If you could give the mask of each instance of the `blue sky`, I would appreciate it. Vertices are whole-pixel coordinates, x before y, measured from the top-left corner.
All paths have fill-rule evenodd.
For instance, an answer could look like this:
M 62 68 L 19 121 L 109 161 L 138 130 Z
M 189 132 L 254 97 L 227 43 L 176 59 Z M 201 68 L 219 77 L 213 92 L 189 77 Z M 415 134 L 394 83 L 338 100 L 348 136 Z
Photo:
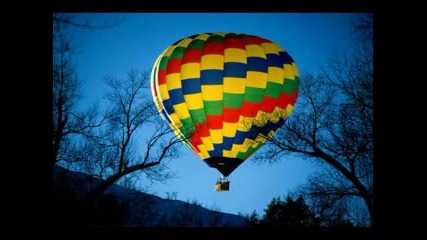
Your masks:
M 96 102 L 102 103 L 102 97 L 107 90 L 103 83 L 103 77 L 110 76 L 125 78 L 128 71 L 132 69 L 149 71 L 158 55 L 170 44 L 184 37 L 203 32 L 237 32 L 261 36 L 274 41 L 288 51 L 296 62 L 301 74 L 318 71 L 320 65 L 333 55 L 341 53 L 348 49 L 351 40 L 349 36 L 350 24 L 356 14 L 350 13 L 156 13 L 141 13 L 123 14 L 116 13 L 100 14 L 78 14 L 81 19 L 91 18 L 94 24 L 124 20 L 118 27 L 99 30 L 88 30 L 76 28 L 70 29 L 72 39 L 81 49 L 76 57 L 78 76 L 83 83 L 84 98 L 81 102 L 82 109 Z M 149 191 L 165 198 L 167 192 L 177 192 L 177 200 L 196 200 L 205 206 L 219 208 L 222 212 L 236 213 L 250 213 L 254 210 L 261 214 L 273 197 L 283 196 L 300 184 L 304 183 L 307 177 L 314 169 L 310 163 L 290 157 L 271 165 L 259 165 L 255 163 L 256 153 L 235 170 L 229 177 L 231 183 L 230 192 L 214 192 L 214 184 L 220 174 L 217 170 L 209 167 L 187 148 L 183 145 L 180 157 L 170 162 L 169 166 L 178 176 L 166 184 L 156 183 L 150 186 Z

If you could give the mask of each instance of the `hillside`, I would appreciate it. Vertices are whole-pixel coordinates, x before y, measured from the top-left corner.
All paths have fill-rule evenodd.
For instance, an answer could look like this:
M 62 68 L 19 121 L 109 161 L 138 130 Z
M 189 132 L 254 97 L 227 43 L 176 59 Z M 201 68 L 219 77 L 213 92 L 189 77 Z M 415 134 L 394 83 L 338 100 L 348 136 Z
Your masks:
M 95 202 L 86 201 L 86 194 L 89 190 L 100 183 L 100 180 L 81 172 L 69 171 L 57 165 L 54 169 L 53 179 L 54 195 L 54 225 L 112 225 L 137 227 L 148 226 L 246 226 L 246 219 L 240 216 L 216 211 L 205 208 L 197 204 L 193 204 L 183 201 L 166 199 L 150 194 L 126 188 L 119 185 L 114 185 L 109 188 L 103 198 Z

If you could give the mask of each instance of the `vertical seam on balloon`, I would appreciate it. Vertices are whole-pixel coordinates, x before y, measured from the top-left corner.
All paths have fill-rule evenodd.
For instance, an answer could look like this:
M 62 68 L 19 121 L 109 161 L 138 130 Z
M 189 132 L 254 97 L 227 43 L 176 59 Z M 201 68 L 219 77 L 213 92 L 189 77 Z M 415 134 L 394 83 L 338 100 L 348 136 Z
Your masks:
M 209 136 L 210 140 L 212 143 L 213 145 L 213 140 L 210 133 L 210 128 L 207 114 L 205 113 L 208 111 L 206 111 L 204 102 L 205 100 L 202 85 L 203 87 L 202 80 L 202 64 L 203 50 L 207 40 L 210 36 L 211 34 L 209 33 L 205 33 L 208 35 L 209 35 L 204 42 L 202 49 L 201 47 L 200 65 L 199 73 L 200 83 L 200 91 L 202 95 L 202 100 L 203 110 L 205 114 L 206 122 L 206 124 L 208 128 Z M 208 150 L 208 152 L 210 158 L 210 154 Z M 200 34 L 201 35 L 204 33 Z
M 259 128 L 255 123 L 256 123 L 256 118 L 260 112 L 261 110 L 261 105 L 258 109 L 256 114 L 252 122 L 252 125 L 250 130 L 249 128 L 249 133 L 254 127 Z M 266 84 L 268 84 L 268 59 L 267 52 L 265 48 L 262 44 L 259 44 L 259 45 L 263 51 L 265 56 L 266 56 L 267 66 L 267 80 Z M 261 133 L 260 129 L 259 131 L 258 129 L 255 139 L 253 139 L 254 143 L 248 148 L 249 151 L 249 148 L 253 148 L 254 144 L 258 143 L 257 142 L 256 140 Z M 264 125 L 262 127 L 268 124 L 271 121 L 268 119 L 266 119 L 266 121 Z M 259 148 L 260 144 L 264 144 L 261 142 L 259 142 L 255 149 Z M 266 91 L 267 86 L 264 89 L 264 96 Z M 281 67 L 281 68 L 283 72 L 283 64 Z M 256 151 L 254 151 L 249 155 L 251 155 Z M 272 41 L 269 42 L 272 43 Z M 278 52 L 277 54 L 279 55 Z M 282 84 L 283 86 L 283 83 Z
M 226 34 L 228 33 L 224 33 L 224 43 L 223 41 L 224 46 L 223 51 L 224 51 L 222 55 L 223 68 L 221 74 L 222 72 L 222 101 L 221 105 L 222 111 L 222 124 L 221 133 L 222 138 L 221 149 L 221 154 L 223 158 L 224 156 L 223 150 L 224 148 L 224 109 L 223 111 L 224 105 L 224 78 L 225 60 L 225 55 L 224 57 L 225 51 L 225 46 Z
M 160 90 L 158 82 L 158 76 L 159 75 L 156 75 L 156 89 L 159 96 L 160 102 L 160 103 L 163 107 L 164 110 L 165 108 L 165 107 L 163 103 L 164 99 L 161 97 Z M 172 119 L 168 113 L 167 115 L 166 115 L 173 125 L 175 125 L 175 126 L 177 130 L 180 134 L 180 136 L 184 139 L 182 132 L 179 129 L 176 124 L 176 123 L 173 122 Z M 161 57 L 159 60 L 157 67 L 157 73 L 158 74 L 158 71 L 160 63 L 162 59 L 166 53 L 167 51 L 171 46 L 170 46 L 166 48 L 161 55 Z M 167 94 L 170 101 L 170 99 L 169 92 L 167 92 Z M 168 57 L 168 62 L 170 56 L 166 56 Z M 174 47 L 176 46 L 171 45 Z M 166 64 L 167 66 L 167 63 Z M 166 72 L 166 69 L 165 70 Z M 167 85 L 166 86 L 167 88 Z
M 156 66 L 157 69 L 155 77 L 155 87 L 157 91 L 159 99 L 159 102 L 163 108 L 164 109 L 161 109 L 166 111 L 163 102 L 164 99 L 161 97 L 158 80 L 158 73 L 161 61 L 167 51 L 171 46 L 169 46 L 162 52 L 158 62 Z M 175 128 L 179 135 L 178 137 L 182 140 L 188 145 L 188 144 L 185 140 L 185 138 L 183 134 L 177 126 L 176 123 L 172 121 L 172 119 L 168 113 L 166 113 L 166 117 L 170 120 L 170 126 L 172 125 L 173 127 L 171 128 Z M 167 94 L 169 95 L 168 91 Z M 169 96 L 168 96 L 169 98 L 171 97 Z
M 237 155 L 238 155 L 242 147 L 243 143 L 244 143 L 247 136 L 250 131 L 250 127 L 248 131 L 249 132 L 247 132 L 245 137 L 240 147 L 239 147 Z M 243 101 L 245 101 L 246 96 L 247 80 L 245 83 L 245 93 L 243 97 Z M 253 124 L 253 119 L 249 124 L 251 125 L 251 129 Z M 246 119 L 247 118 L 243 119 L 243 122 L 247 121 L 246 120 Z M 245 49 L 246 47 L 246 42 L 245 44 Z M 245 160 L 245 158 L 241 159 L 244 160 Z M 239 117 L 239 119 L 241 115 L 242 116 L 241 114 Z M 247 123 L 242 123 L 245 124 Z
M 200 156 L 198 152 L 192 145 L 187 136 L 178 128 L 177 129 L 180 133 L 181 136 L 183 140 L 186 144 L 188 146 L 198 155 Z M 182 120 L 175 108 L 174 104 L 171 103 L 174 110 L 177 115 L 182 126 L 183 127 L 185 127 L 181 120 Z M 174 45 L 174 49 L 171 51 L 171 55 L 174 52 L 178 44 L 186 38 L 182 38 L 181 40 L 177 41 L 175 47 Z M 168 88 L 167 88 L 170 101 L 171 101 L 171 97 L 169 93 L 170 89 Z M 166 84 L 168 83 L 167 78 L 167 73 L 166 76 Z M 170 57 L 169 56 L 168 62 L 170 61 Z M 166 69 L 167 69 L 169 64 L 167 64 Z M 188 112 L 188 107 L 187 110 Z M 181 91 L 182 93 L 182 90 Z
M 180 91 L 183 98 L 184 98 L 184 102 L 183 102 L 189 114 L 191 122 L 193 127 L 195 126 L 192 120 L 192 117 L 190 112 L 189 109 L 187 102 L 185 101 L 185 97 L 182 88 L 182 61 L 185 51 L 186 50 L 188 45 L 187 45 L 183 52 L 183 56 L 181 56 L 180 61 L 179 81 L 181 85 Z M 190 139 L 191 141 L 191 131 L 187 130 L 186 131 L 186 132 L 188 136 L 185 136 L 192 146 Z M 187 38 L 185 36 L 180 42 L 185 39 Z M 198 151 L 195 152 L 199 155 Z M 190 128 L 191 130 L 191 127 Z
M 224 43 L 224 53 L 222 54 L 223 62 L 223 68 L 221 74 L 222 72 L 222 107 L 221 105 L 222 111 L 222 126 L 221 130 L 222 134 L 222 141 L 221 154 L 223 158 L 224 156 L 224 120 L 224 84 L 224 79 L 225 61 L 225 44 L 226 38 L 228 33 L 224 33 L 224 40 L 223 45 Z
M 209 132 L 211 142 L 212 142 L 214 148 L 213 152 L 214 151 L 216 150 L 214 140 L 211 134 L 210 135 L 211 125 L 214 123 L 209 122 L 207 117 L 206 115 L 207 124 Z M 212 37 L 219 34 L 215 33 L 206 33 L 209 35 L 206 40 L 205 43 L 206 45 L 207 40 Z M 221 142 L 216 144 L 218 144 L 221 146 L 220 149 L 222 152 L 223 140 L 221 137 Z M 221 132 L 220 136 L 222 137 L 223 133 L 223 129 L 222 128 L 220 129 L 215 129 L 216 131 L 220 130 Z M 202 90 L 202 96 L 204 102 L 205 100 L 205 95 Z M 221 104 L 221 108 L 222 110 L 223 102 L 223 95 L 220 104 Z M 205 47 L 203 47 L 202 51 L 202 55 L 201 57 L 205 56 L 204 55 L 203 51 Z M 222 57 L 222 61 L 224 61 L 223 54 L 218 57 Z M 203 67 L 202 65 L 202 61 L 200 67 L 201 71 L 200 69 L 201 72 Z M 208 150 L 209 157 L 212 157 L 211 152 L 210 154 Z M 219 84 L 213 84 L 213 86 L 217 86 Z M 206 109 L 204 109 L 205 113 L 207 112 Z M 222 117 L 223 117 L 223 113 L 221 112 Z M 221 76 L 221 79 L 223 79 L 223 76 Z M 203 85 L 201 83 L 201 89 Z M 223 70 L 223 67 L 225 66 L 222 66 L 222 70 Z M 223 71 L 220 72 L 223 74 Z M 223 84 L 220 85 L 223 87 Z M 203 102 L 204 108 L 205 106 Z M 201 81 L 203 80 L 201 79 L 200 79 Z M 210 85 L 208 84 L 207 84 L 208 86 Z M 221 121 L 223 121 L 222 118 Z M 205 69 L 208 70 L 210 69 Z M 218 70 L 220 69 L 215 69 Z
M 265 96 L 266 88 L 267 88 L 268 78 L 268 61 L 267 56 L 265 50 L 260 43 L 259 46 L 265 51 L 263 52 L 266 58 L 265 58 L 267 62 L 267 77 L 265 85 L 266 83 L 266 85 L 264 89 L 263 90 L 263 96 Z M 261 110 L 261 106 L 263 98 L 262 98 L 259 106 L 257 110 L 257 112 L 252 122 L 252 126 L 251 128 L 253 127 L 255 122 L 256 116 L 258 116 L 258 114 Z M 260 132 L 259 130 L 257 133 L 257 135 L 254 140 L 259 136 Z M 267 123 L 267 122 L 264 125 L 264 127 Z M 256 124 L 255 126 L 257 127 Z
M 201 87 L 201 63 L 202 51 L 203 47 L 200 49 L 201 53 L 200 51 L 199 69 L 198 68 L 199 74 L 199 81 L 200 89 L 201 101 L 202 107 L 200 108 L 203 112 L 203 114 L 205 117 L 205 125 L 207 128 L 207 130 L 208 136 L 203 138 L 208 138 L 212 141 L 212 137 L 211 139 L 206 113 L 204 106 L 204 102 L 203 95 Z M 210 155 L 208 151 L 208 147 L 205 143 L 204 139 L 203 140 L 200 136 L 202 143 L 206 149 L 207 154 L 208 152 L 208 158 Z M 199 34 L 198 36 L 193 39 L 199 39 L 198 37 L 202 34 Z M 206 42 L 204 39 L 203 46 L 204 46 Z M 213 146 L 213 141 L 212 144 Z M 204 159 L 206 158 L 201 158 Z M 202 40 L 201 38 L 200 40 Z
M 195 125 L 192 119 L 191 113 L 190 113 L 188 105 L 186 101 L 185 102 L 185 97 L 182 88 L 182 80 L 181 71 L 183 55 L 182 57 L 181 55 L 180 62 L 179 81 L 181 85 L 181 86 L 179 89 L 179 90 L 181 94 L 184 99 L 184 105 L 189 114 L 189 119 L 191 123 L 193 128 L 195 128 Z M 186 132 L 188 136 L 184 136 L 189 144 L 190 144 L 195 151 L 197 155 L 198 155 L 201 157 L 200 153 L 196 150 L 197 146 L 193 146 L 191 143 L 191 136 L 192 130 L 191 132 L 191 127 L 190 125 L 190 129 L 186 129 Z M 186 37 L 182 39 L 181 39 L 177 45 L 186 39 L 188 38 Z M 184 55 L 185 50 L 188 46 L 188 45 L 191 41 L 185 46 L 185 48 L 183 54 Z M 176 112 L 175 106 L 174 104 L 173 106 Z M 182 117 L 179 118 L 182 120 L 184 120 L 180 118 Z
M 247 58 L 247 53 L 245 48 L 244 54 L 245 52 L 246 61 L 245 68 L 246 66 L 245 75 L 245 91 L 243 93 L 243 97 L 241 101 L 241 105 L 239 113 L 239 120 L 240 118 L 242 110 L 241 109 L 243 106 L 243 102 L 245 98 L 246 93 L 247 77 L 247 63 L 248 59 Z M 233 148 L 234 142 L 238 129 L 237 130 L 239 122 L 239 121 L 238 119 L 236 128 L 234 132 L 234 136 L 232 138 L 230 152 Z M 244 43 L 240 36 L 240 34 L 236 34 L 237 38 L 242 42 Z M 238 152 L 237 150 L 236 154 L 237 155 L 233 157 L 236 158 L 237 158 Z
M 196 126 L 197 121 L 195 121 L 195 116 L 192 115 L 190 111 L 189 107 L 186 100 L 185 99 L 185 95 L 182 88 L 182 76 L 180 76 L 181 84 L 181 90 L 183 94 L 184 100 L 184 102 L 190 115 L 190 119 L 191 119 L 193 124 L 194 130 L 193 130 L 196 135 L 197 133 L 196 131 L 198 130 Z M 199 109 L 202 109 L 205 116 L 206 121 L 207 121 L 206 116 L 206 114 L 204 109 L 203 96 L 202 99 L 202 107 Z M 193 39 L 189 42 L 186 49 L 185 49 L 183 54 L 185 54 L 185 52 L 188 48 L 188 45 L 197 38 L 197 37 Z M 206 147 L 206 146 L 200 136 L 200 140 L 202 141 L 202 145 Z M 180 75 L 182 72 L 182 60 L 181 63 L 181 68 Z M 191 134 L 194 132 L 191 132 L 189 137 L 192 138 Z M 199 69 L 198 70 L 200 75 L 200 71 L 201 65 Z M 199 75 L 199 82 L 201 81 Z M 203 159 L 205 158 L 201 156 L 202 160 Z M 198 147 L 197 145 L 193 147 Z M 202 92 L 199 93 L 202 94 Z M 200 86 L 201 88 L 201 83 Z M 184 58 L 184 55 L 183 56 Z M 201 155 L 201 152 L 200 153 Z
M 246 137 L 248 134 L 250 130 L 250 128 L 247 133 L 244 135 L 246 135 L 242 143 L 239 147 L 237 153 L 236 158 L 239 154 L 244 142 L 245 142 Z M 242 102 L 242 106 L 245 100 L 247 91 L 246 92 L 247 84 L 248 84 L 247 80 L 246 78 L 245 84 L 245 90 Z M 246 50 L 246 42 L 244 42 L 245 46 L 246 60 L 248 63 L 248 56 Z M 250 123 L 250 124 L 252 128 L 253 121 L 253 119 Z M 241 113 L 239 117 L 239 121 L 240 123 L 240 118 L 242 115 Z M 246 121 L 246 117 L 243 121 L 244 122 Z M 243 162 L 245 159 L 246 158 L 242 158 Z M 246 73 L 246 77 L 247 79 L 247 72 Z M 236 129 L 236 133 L 238 130 L 239 129 Z M 242 123 L 245 124 L 247 123 Z M 247 71 L 247 69 L 245 70 Z
M 239 153 L 242 151 L 240 151 L 243 145 L 243 144 L 247 138 L 248 135 L 252 128 L 253 127 L 255 118 L 257 114 L 256 114 L 250 122 L 246 122 L 246 119 L 244 119 L 245 125 L 248 124 L 250 127 L 248 131 L 246 133 L 243 141 L 241 145 L 240 143 L 239 149 Z M 260 44 L 255 44 L 258 46 L 263 50 L 264 50 Z M 263 93 L 265 96 L 266 88 L 265 86 Z M 259 112 L 261 105 L 258 108 L 257 113 Z M 247 159 L 246 157 L 241 160 L 245 160 Z M 266 85 L 268 82 L 268 78 L 266 81 Z M 242 153 L 246 153 L 248 150 L 244 151 L 246 152 L 242 152 Z M 247 44 L 245 42 L 245 49 Z M 267 59 L 265 56 L 265 61 L 267 61 Z M 267 73 L 267 77 L 268 75 L 268 71 L 267 71 L 266 75 Z M 248 87 L 246 84 L 245 88 Z M 265 55 L 265 52 L 262 53 Z M 245 94 L 246 94 L 246 90 L 245 90 Z M 262 99 L 261 100 L 262 102 Z M 248 148 L 249 150 L 249 147 Z

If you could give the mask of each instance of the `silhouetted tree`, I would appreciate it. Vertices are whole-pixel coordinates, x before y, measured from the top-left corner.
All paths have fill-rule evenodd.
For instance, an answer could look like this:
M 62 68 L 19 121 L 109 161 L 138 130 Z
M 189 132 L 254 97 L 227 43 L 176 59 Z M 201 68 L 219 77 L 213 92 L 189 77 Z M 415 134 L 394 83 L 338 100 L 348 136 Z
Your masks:
M 372 38 L 366 38 L 373 33 L 363 34 L 351 55 L 337 58 L 330 60 L 322 73 L 316 76 L 309 74 L 302 75 L 299 95 L 294 112 L 284 125 L 274 136 L 269 139 L 267 150 L 261 157 L 268 162 L 276 161 L 286 154 L 294 153 L 303 158 L 313 159 L 322 166 L 324 173 L 328 175 L 319 181 L 310 181 L 306 188 L 306 196 L 310 201 L 316 198 L 334 198 L 333 203 L 338 205 L 347 202 L 351 205 L 360 205 L 358 198 L 362 199 L 369 214 L 369 221 L 356 221 L 363 225 L 372 224 L 373 214 L 373 71 Z M 365 21 L 362 27 L 357 29 L 357 33 L 361 32 L 372 31 L 372 21 Z M 373 17 L 368 14 L 362 16 L 368 19 Z
M 78 79 L 76 66 L 73 62 L 73 56 L 75 49 L 66 31 L 62 30 L 62 23 L 54 21 L 53 62 L 53 116 L 53 149 L 52 164 L 62 161 L 72 161 L 76 159 L 73 153 L 75 147 L 70 139 L 71 135 L 76 134 L 86 135 L 91 128 L 100 126 L 103 121 L 97 119 L 98 112 L 96 105 L 86 111 L 77 111 L 77 104 L 81 97 L 81 81 Z
M 373 41 L 372 43 L 373 35 L 373 21 L 374 21 L 373 17 L 373 13 L 365 13 L 360 15 L 359 16 L 356 21 L 353 21 L 352 26 L 351 26 L 356 36 L 360 37 L 361 42 L 362 41 L 364 45 L 365 44 L 372 45 L 369 47 L 372 47 Z
M 272 199 L 265 210 L 265 215 L 263 220 L 263 224 L 271 226 L 299 227 L 310 227 L 317 226 L 318 222 L 314 215 L 311 211 L 301 195 L 294 201 L 289 195 L 283 202 L 280 197 Z
M 105 21 L 105 18 L 102 23 L 96 22 L 94 18 L 82 17 L 78 14 L 72 13 L 53 13 L 53 22 L 54 32 L 53 37 L 55 41 L 56 33 L 62 32 L 63 28 L 72 27 L 88 29 L 92 30 L 105 29 L 115 27 L 120 25 L 125 20 L 122 18 L 116 18 L 111 21 Z
M 239 213 L 239 216 L 241 216 L 245 218 L 247 222 L 247 225 L 252 226 L 257 226 L 261 225 L 262 221 L 261 217 L 260 217 L 256 211 L 257 210 L 252 210 L 254 211 L 250 214 L 245 214 Z
M 80 194 L 84 192 L 80 188 L 84 188 L 84 184 L 80 182 L 80 179 L 70 176 L 66 170 L 62 168 L 58 172 L 53 185 L 53 222 L 55 226 L 83 226 L 87 225 L 94 226 L 118 226 L 124 223 L 128 208 L 127 204 L 119 202 L 116 196 L 111 194 L 102 196 L 94 202 L 92 199 L 86 199 Z
M 326 169 L 309 177 L 308 181 L 299 188 L 296 192 L 301 195 L 305 196 L 310 209 L 319 217 L 321 226 L 350 226 L 354 225 L 359 226 L 365 226 L 369 221 L 369 213 L 363 203 L 363 199 L 354 197 L 351 193 L 351 189 L 345 189 L 345 186 L 349 186 L 345 179 L 334 169 L 331 168 L 327 170 Z
M 112 77 L 108 77 L 104 80 L 110 90 L 105 96 L 107 101 L 107 107 L 104 116 L 106 122 L 99 131 L 95 131 L 91 134 L 97 137 L 86 138 L 79 153 L 83 160 L 82 167 L 85 171 L 102 179 L 102 183 L 93 190 L 93 195 L 97 196 L 104 192 L 107 188 L 124 177 L 139 171 L 143 172 L 150 180 L 162 181 L 166 180 L 172 176 L 164 163 L 173 157 L 177 157 L 176 144 L 181 141 L 175 137 L 169 127 L 160 118 L 157 110 L 152 102 L 151 95 L 148 88 L 149 74 L 130 71 L 126 80 Z M 146 139 L 146 144 L 140 141 Z

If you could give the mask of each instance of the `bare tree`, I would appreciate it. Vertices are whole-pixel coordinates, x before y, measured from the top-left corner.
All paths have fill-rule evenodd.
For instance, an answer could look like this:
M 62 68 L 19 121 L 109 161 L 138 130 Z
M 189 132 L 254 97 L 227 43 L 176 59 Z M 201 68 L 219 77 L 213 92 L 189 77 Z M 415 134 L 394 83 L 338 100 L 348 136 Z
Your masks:
M 356 21 L 353 21 L 352 26 L 353 32 L 362 40 L 364 44 L 369 44 L 372 48 L 373 30 L 373 21 L 374 23 L 373 13 L 365 13 L 360 15 Z
M 81 152 L 84 159 L 85 171 L 90 172 L 102 179 L 102 183 L 93 190 L 94 197 L 102 193 L 110 186 L 118 181 L 125 176 L 129 175 L 138 171 L 142 171 L 150 180 L 163 181 L 168 179 L 172 176 L 164 163 L 172 158 L 177 156 L 176 145 L 180 140 L 173 135 L 170 129 L 160 118 L 157 110 L 152 102 L 151 95 L 147 86 L 149 73 L 139 73 L 136 71 L 130 71 L 126 80 L 110 77 L 106 77 L 105 82 L 111 90 L 105 95 L 108 106 L 104 117 L 106 123 L 97 134 L 97 137 L 87 138 L 84 144 Z M 146 139 L 146 143 L 142 144 L 142 139 Z
M 98 107 L 94 106 L 85 111 L 78 111 L 77 108 L 78 101 L 82 98 L 81 91 L 82 83 L 77 76 L 77 69 L 73 61 L 76 48 L 73 44 L 67 32 L 67 27 L 80 27 L 86 29 L 98 29 L 114 27 L 121 23 L 121 21 L 114 21 L 113 23 L 93 24 L 91 19 L 82 20 L 78 20 L 76 14 L 53 13 L 53 106 L 53 122 L 52 126 L 53 130 L 53 147 L 52 164 L 54 165 L 61 161 L 73 162 L 79 160 L 79 156 L 75 156 L 78 146 L 71 139 L 71 135 L 82 135 L 88 137 L 91 129 L 101 126 L 103 121 L 99 116 L 97 111 Z
M 80 28 L 93 30 L 109 28 L 117 26 L 124 20 L 122 19 L 96 24 L 93 18 L 71 14 L 53 13 L 53 20 L 53 121 L 53 164 L 60 161 L 77 162 L 77 168 L 102 179 L 102 185 L 95 185 L 94 195 L 98 195 L 111 185 L 121 179 L 125 179 L 127 184 L 133 184 L 132 179 L 139 176 L 138 171 L 142 172 L 152 181 L 157 180 L 162 181 L 171 177 L 164 162 L 171 158 L 175 145 L 179 141 L 165 124 L 158 124 L 160 120 L 158 113 L 153 104 L 147 87 L 148 74 L 139 74 L 135 71 L 131 72 L 126 80 L 121 80 L 111 77 L 106 79 L 106 83 L 112 91 L 106 94 L 106 99 L 110 107 L 102 117 L 97 105 L 84 112 L 77 112 L 78 102 L 81 98 L 81 83 L 77 76 L 76 67 L 73 63 L 73 55 L 76 51 L 67 34 L 67 28 Z M 136 140 L 137 136 L 147 140 L 146 146 Z
M 69 39 L 65 33 L 57 33 L 57 38 L 54 42 L 53 61 L 53 123 L 53 150 L 52 163 L 53 165 L 61 160 L 65 160 L 69 161 L 73 159 L 68 150 L 72 147 L 69 137 L 73 134 L 87 134 L 87 130 L 94 127 L 100 126 L 101 122 L 97 118 L 97 111 L 95 106 L 86 112 L 79 112 L 76 107 L 81 96 L 81 81 L 78 79 L 75 65 L 73 63 L 73 50 Z
M 349 220 L 351 222 L 356 226 L 365 226 L 369 221 L 369 213 L 362 199 L 355 197 L 358 193 L 354 186 L 350 183 L 337 171 L 332 167 L 326 167 L 319 172 L 310 176 L 306 184 L 302 184 L 294 193 L 305 197 L 309 206 L 319 221 L 320 226 L 340 226 L 347 225 Z
M 122 18 L 116 18 L 111 21 L 105 21 L 105 20 L 101 23 L 97 23 L 93 17 L 82 17 L 78 14 L 72 13 L 53 13 L 53 24 L 54 32 L 53 37 L 54 39 L 59 35 L 55 33 L 61 33 L 65 28 L 70 27 L 74 27 L 87 29 L 92 30 L 106 29 L 109 28 L 116 27 L 123 23 L 124 19 Z
M 285 124 L 274 136 L 269 139 L 267 150 L 262 157 L 266 159 L 277 159 L 286 154 L 293 153 L 304 158 L 313 159 L 323 166 L 325 177 L 311 179 L 306 186 L 309 195 L 313 198 L 334 198 L 328 203 L 333 203 L 337 206 L 350 199 L 354 199 L 353 203 L 359 203 L 358 199 L 362 199 L 370 218 L 368 223 L 372 226 L 373 216 L 373 67 L 372 44 L 366 43 L 355 49 L 350 57 L 341 57 L 330 60 L 322 73 L 317 76 L 310 74 L 302 75 L 301 80 L 300 94 L 295 111 Z

